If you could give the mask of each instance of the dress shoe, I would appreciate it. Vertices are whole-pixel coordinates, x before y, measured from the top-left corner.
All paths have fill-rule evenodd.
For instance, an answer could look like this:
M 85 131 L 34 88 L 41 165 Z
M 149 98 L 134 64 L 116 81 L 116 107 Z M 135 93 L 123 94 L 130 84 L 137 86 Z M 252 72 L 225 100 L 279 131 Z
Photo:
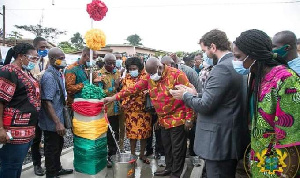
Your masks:
M 161 170 L 163 171 L 158 171 L 153 174 L 156 176 L 167 176 L 171 174 L 171 170 Z
M 63 169 L 63 168 L 58 172 L 58 176 L 63 175 L 72 174 L 73 173 L 73 169 Z
M 112 162 L 109 160 L 107 160 L 107 168 L 112 168 Z
M 145 156 L 147 157 L 153 154 L 153 150 L 149 150 L 148 152 L 147 150 Z
M 35 175 L 40 176 L 44 176 L 45 174 L 45 170 L 40 166 L 34 166 L 34 171 Z

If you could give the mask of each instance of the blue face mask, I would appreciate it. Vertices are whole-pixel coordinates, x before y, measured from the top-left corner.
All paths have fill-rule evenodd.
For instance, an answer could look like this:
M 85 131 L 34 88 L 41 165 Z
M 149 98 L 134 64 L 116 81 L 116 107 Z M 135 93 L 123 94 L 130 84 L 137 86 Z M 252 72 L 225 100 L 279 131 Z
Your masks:
M 241 74 L 242 75 L 246 75 L 250 73 L 250 69 L 255 62 L 253 62 L 253 63 L 248 69 L 244 68 L 243 64 L 245 60 L 246 61 L 248 57 L 248 56 L 242 61 L 236 60 L 232 60 L 233 67 L 237 73 Z
M 117 68 L 121 68 L 122 66 L 123 61 L 121 60 L 116 60 L 116 66 Z
M 22 65 L 23 68 L 29 71 L 33 69 L 34 69 L 34 68 L 36 64 L 36 63 L 29 61 L 27 67 L 26 65 Z
M 97 63 L 93 60 L 92 65 L 91 63 L 87 61 L 86 63 L 87 67 L 91 67 Z
M 134 70 L 129 72 L 131 76 L 135 78 L 136 77 L 137 77 L 139 73 L 138 74 L 138 70 Z
M 214 65 L 213 64 L 213 59 L 207 58 L 209 57 L 205 54 L 207 53 L 203 53 L 203 60 L 210 66 Z
M 290 45 L 285 45 L 281 47 L 273 50 L 273 53 L 276 53 L 283 58 L 285 58 L 288 53 L 289 52 L 285 49 Z
M 38 50 L 38 54 L 40 57 L 44 57 L 48 55 L 48 50 L 46 49 L 44 50 Z
M 288 62 L 289 67 L 295 71 L 296 73 L 300 74 L 300 57 L 297 58 L 293 60 Z

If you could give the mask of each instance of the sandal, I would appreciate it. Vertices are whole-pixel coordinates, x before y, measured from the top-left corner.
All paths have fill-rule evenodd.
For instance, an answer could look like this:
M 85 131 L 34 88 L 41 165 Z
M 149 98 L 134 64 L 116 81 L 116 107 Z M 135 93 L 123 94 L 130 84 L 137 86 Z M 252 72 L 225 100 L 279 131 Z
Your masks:
M 144 163 L 146 164 L 150 164 L 150 161 L 146 158 L 140 158 L 142 157 L 138 158 Z

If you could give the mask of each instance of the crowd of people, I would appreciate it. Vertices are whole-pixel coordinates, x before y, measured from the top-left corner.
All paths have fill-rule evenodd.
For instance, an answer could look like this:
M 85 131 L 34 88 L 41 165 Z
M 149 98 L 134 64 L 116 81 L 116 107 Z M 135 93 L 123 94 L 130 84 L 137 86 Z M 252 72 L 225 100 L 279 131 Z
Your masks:
M 25 43 L 18 44 L 9 50 L 0 73 L 0 141 L 2 148 L 0 148 L 0 178 L 20 178 L 23 160 L 31 146 L 31 150 L 35 174 L 41 176 L 45 174 L 47 178 L 73 173 L 73 169 L 63 169 L 60 159 L 66 131 L 63 110 L 65 105 L 69 107 L 71 118 L 74 99 L 82 97 L 82 90 L 89 81 L 89 69 L 96 65 L 98 69 L 93 72 L 92 83 L 104 90 L 106 97 L 102 100 L 107 106 L 107 116 L 121 149 L 124 153 L 124 136 L 130 140 L 131 154 L 136 155 L 136 143 L 140 141 L 139 159 L 145 164 L 151 164 L 147 157 L 154 153 L 156 158 L 165 157 L 165 170 L 155 172 L 154 176 L 171 176 L 171 178 L 180 178 L 183 172 L 186 156 L 196 156 L 205 160 L 205 169 L 208 178 L 222 177 L 227 178 L 235 177 L 240 168 L 239 176 L 263 177 L 270 175 L 276 177 L 292 177 L 299 174 L 299 155 L 292 157 L 293 153 L 299 152 L 300 138 L 298 133 L 300 114 L 300 42 L 292 31 L 280 31 L 271 39 L 265 32 L 255 29 L 244 31 L 231 43 L 224 32 L 214 29 L 203 35 L 199 41 L 201 53 L 183 57 L 182 61 L 176 54 L 169 54 L 159 59 L 154 57 L 146 59 L 135 56 L 124 59 L 121 54 L 106 54 L 102 62 L 94 63 L 98 52 L 93 52 L 93 63 L 90 58 L 90 49 L 86 47 L 82 50 L 81 58 L 67 67 L 64 52 L 58 48 L 47 49 L 48 44 L 44 38 L 38 37 L 33 41 L 33 45 Z M 107 160 L 107 168 L 112 167 L 111 156 L 116 155 L 118 150 L 112 134 L 108 129 L 107 138 L 108 151 Z M 41 164 L 40 149 L 42 133 L 44 137 L 45 171 Z M 155 148 L 152 147 L 152 141 L 155 134 Z M 294 165 L 296 169 L 288 169 Z

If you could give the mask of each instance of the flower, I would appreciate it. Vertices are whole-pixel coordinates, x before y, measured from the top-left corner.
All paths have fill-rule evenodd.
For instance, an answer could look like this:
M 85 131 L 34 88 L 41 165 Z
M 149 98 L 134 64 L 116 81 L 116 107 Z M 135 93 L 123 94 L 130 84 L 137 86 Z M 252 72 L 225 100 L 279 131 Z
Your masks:
M 99 50 L 102 48 L 100 47 L 105 47 L 106 43 L 106 37 L 103 31 L 99 29 L 92 29 L 88 31 L 87 31 L 85 35 L 85 38 L 87 47 L 88 47 L 93 50 Z
M 88 13 L 93 20 L 98 21 L 102 20 L 106 14 L 108 10 L 107 6 L 102 1 L 98 0 L 94 0 L 89 4 L 87 4 L 87 9 L 86 9 Z

